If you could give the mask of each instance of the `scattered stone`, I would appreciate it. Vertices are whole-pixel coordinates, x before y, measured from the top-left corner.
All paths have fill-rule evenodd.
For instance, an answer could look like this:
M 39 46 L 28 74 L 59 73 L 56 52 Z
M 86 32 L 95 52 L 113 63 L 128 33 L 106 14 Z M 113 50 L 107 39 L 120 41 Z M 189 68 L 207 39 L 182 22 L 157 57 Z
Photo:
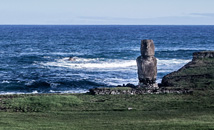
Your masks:
M 120 87 L 115 87 L 117 88 L 98 88 L 90 89 L 89 92 L 90 94 L 95 95 L 118 95 L 122 94 L 129 95 L 135 95 L 152 94 L 167 94 L 171 93 L 180 94 L 192 94 L 193 92 L 194 91 L 190 89 L 180 88 L 157 88 L 159 89 L 153 88 L 149 88 L 151 89 L 145 88 L 129 88 L 129 87 L 121 89 Z
M 193 60 L 201 59 L 208 58 L 214 58 L 214 51 L 203 51 L 199 52 L 194 52 L 193 55 Z
M 132 110 L 134 108 L 128 107 L 128 110 Z
M 67 60 L 72 61 L 76 61 L 77 57 L 69 57 L 69 59 Z
M 124 87 L 137 88 L 137 86 L 133 84 L 129 83 L 128 84 L 118 85 L 115 87 L 122 87 L 120 88 Z

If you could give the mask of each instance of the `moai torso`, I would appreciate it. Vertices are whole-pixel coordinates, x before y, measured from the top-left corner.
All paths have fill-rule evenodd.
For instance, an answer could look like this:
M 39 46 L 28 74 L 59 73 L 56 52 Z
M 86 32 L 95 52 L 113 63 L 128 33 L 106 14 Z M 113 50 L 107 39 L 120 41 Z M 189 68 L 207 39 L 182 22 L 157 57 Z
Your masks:
M 143 84 L 144 86 L 157 87 L 157 85 L 155 83 L 157 75 L 157 60 L 154 56 L 155 52 L 155 49 L 154 44 L 152 40 L 142 40 L 141 43 L 141 56 L 138 57 L 136 61 L 137 61 L 138 73 L 139 84 Z
M 157 75 L 157 61 L 155 57 L 143 58 L 141 57 L 143 56 L 139 56 L 137 59 L 138 71 L 138 78 L 140 79 L 144 79 L 155 80 Z

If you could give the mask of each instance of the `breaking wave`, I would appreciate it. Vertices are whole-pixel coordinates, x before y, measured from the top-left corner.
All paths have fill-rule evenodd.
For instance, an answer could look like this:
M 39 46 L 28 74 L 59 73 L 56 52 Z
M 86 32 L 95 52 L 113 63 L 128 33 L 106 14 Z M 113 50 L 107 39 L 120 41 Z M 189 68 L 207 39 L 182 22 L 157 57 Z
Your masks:
M 57 60 L 52 62 L 40 63 L 40 65 L 48 67 L 63 67 L 73 69 L 96 69 L 97 71 L 100 70 L 104 70 L 111 69 L 109 70 L 119 69 L 117 70 L 124 69 L 133 69 L 134 71 L 137 69 L 136 66 L 136 61 L 134 60 L 106 60 L 102 58 L 80 58 L 76 57 L 75 60 L 76 61 L 69 61 L 69 57 L 65 57 L 67 58 L 59 59 Z M 177 69 L 181 67 L 185 64 L 191 61 L 192 60 L 180 59 L 157 59 L 158 62 L 157 63 L 159 71 L 161 69 L 162 71 L 167 70 L 173 70 Z
M 60 67 L 64 67 L 72 69 L 76 68 L 77 69 L 81 68 L 88 69 L 106 69 L 121 68 L 125 68 L 129 67 L 136 66 L 136 61 L 134 60 L 105 60 L 101 58 L 93 58 L 89 59 L 85 58 L 76 58 L 75 61 L 69 61 L 69 57 L 65 57 L 67 58 L 60 59 L 52 62 L 42 63 L 40 64 L 43 66 L 49 66 Z

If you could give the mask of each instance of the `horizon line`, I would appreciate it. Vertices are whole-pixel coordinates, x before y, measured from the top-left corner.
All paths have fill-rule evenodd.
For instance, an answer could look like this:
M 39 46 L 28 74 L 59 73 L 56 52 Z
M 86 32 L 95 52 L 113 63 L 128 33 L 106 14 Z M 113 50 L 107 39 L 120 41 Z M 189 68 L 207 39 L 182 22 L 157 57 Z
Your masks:
M 0 24 L 0 26 L 10 25 L 15 26 L 21 25 L 24 26 L 32 25 L 37 26 L 35 25 L 46 26 L 64 26 L 62 25 L 67 26 L 214 26 L 214 24 Z

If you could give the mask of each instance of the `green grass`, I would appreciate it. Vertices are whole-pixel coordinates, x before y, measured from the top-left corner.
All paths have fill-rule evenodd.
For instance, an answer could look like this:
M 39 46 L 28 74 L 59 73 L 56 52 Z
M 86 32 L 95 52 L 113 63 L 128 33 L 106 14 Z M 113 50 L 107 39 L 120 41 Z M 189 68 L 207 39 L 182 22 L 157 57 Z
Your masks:
M 204 58 L 206 59 L 202 59 L 191 62 L 191 65 L 189 65 L 184 69 L 182 69 L 178 71 L 175 73 L 171 73 L 170 79 L 168 79 L 169 84 L 172 84 L 172 86 L 177 87 L 189 88 L 200 89 L 214 89 L 214 58 Z
M 22 96 L 10 99 L 11 100 L 5 100 L 6 105 L 5 106 L 9 110 L 25 112 L 31 111 L 29 112 L 49 111 L 51 111 L 61 109 L 66 109 L 67 107 L 71 107 L 82 103 L 82 101 L 75 96 L 71 95 L 44 95 L 38 96 L 22 95 Z
M 156 95 L 95 95 L 81 94 L 52 94 L 30 95 L 8 95 L 0 96 L 1 101 L 0 106 L 2 109 L 0 113 L 0 129 L 12 129 L 16 130 L 23 129 L 71 129 L 89 129 L 93 130 L 114 129 L 151 129 L 155 130 L 160 129 L 173 129 L 171 130 L 180 129 L 184 129 L 188 130 L 195 129 L 201 130 L 205 129 L 209 130 L 214 129 L 214 90 L 208 91 L 196 91 L 191 95 L 168 94 Z

